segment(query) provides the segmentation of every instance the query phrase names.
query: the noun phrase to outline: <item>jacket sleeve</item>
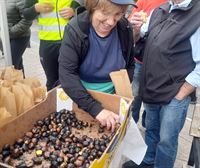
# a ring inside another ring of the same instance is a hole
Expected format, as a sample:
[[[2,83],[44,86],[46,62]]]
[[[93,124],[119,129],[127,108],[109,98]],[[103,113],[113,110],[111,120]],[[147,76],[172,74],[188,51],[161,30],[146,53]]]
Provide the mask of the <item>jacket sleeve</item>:
[[[127,30],[127,34],[126,32],[127,36],[126,39],[128,39],[127,52],[128,50],[127,55],[127,65],[126,67],[130,81],[131,83],[133,79],[134,70],[135,66],[134,55],[134,43],[133,34],[133,30],[130,24],[128,22]]]
[[[16,24],[9,28],[9,33],[11,37],[19,36],[20,35],[28,31],[29,30],[31,25],[32,25],[32,21],[29,21],[25,19],[22,13],[24,4],[24,0],[18,0],[16,3],[16,8],[18,9],[20,16],[21,20]]]
[[[134,49],[132,44],[131,51],[131,55],[129,56],[129,60],[127,68],[128,75],[130,80],[131,83],[133,79],[134,70],[135,66],[134,62],[135,64],[134,57]]]
[[[25,19],[29,20],[33,20],[40,14],[38,13],[37,13],[35,9],[35,4],[39,1],[37,0],[25,0],[25,1],[23,9],[23,14],[25,18]]]
[[[73,29],[70,25],[70,24],[66,26],[64,36],[61,47],[60,51],[59,60],[59,78],[61,85],[64,90],[78,106],[79,107],[84,110],[88,112],[91,116],[96,117],[103,108],[100,103],[95,100],[87,91],[81,83],[78,71],[79,71],[80,58],[82,50],[82,45],[84,45],[79,38]]]
[[[84,0],[73,0],[71,4],[71,7],[75,10],[77,7],[85,5],[84,4]]]

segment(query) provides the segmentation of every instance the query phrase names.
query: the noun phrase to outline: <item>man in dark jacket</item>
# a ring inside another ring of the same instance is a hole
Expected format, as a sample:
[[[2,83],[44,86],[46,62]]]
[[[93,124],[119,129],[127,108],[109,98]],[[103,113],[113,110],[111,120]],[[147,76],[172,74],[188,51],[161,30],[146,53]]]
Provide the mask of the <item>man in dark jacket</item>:
[[[59,61],[59,78],[64,91],[77,103],[79,107],[88,112],[95,118],[100,121],[100,123],[108,128],[114,130],[115,126],[119,119],[118,115],[114,114],[114,113],[103,108],[101,104],[97,101],[88,93],[86,89],[90,89],[108,93],[114,93],[114,87],[109,75],[110,72],[119,70],[124,68],[127,69],[130,78],[131,80],[134,71],[133,48],[132,30],[124,16],[128,4],[133,4],[133,0],[98,0],[91,1],[87,0],[85,5],[87,10],[84,8],[79,8],[78,11],[80,14],[73,18],[65,29],[65,32],[60,52]]]
[[[29,21],[25,19],[22,13],[24,5],[24,0],[7,0],[6,3],[8,23],[9,32],[11,48],[12,62],[15,68],[18,69],[23,69],[23,65],[22,56],[29,43],[30,39],[30,26],[32,25],[32,21]]]
[[[173,168],[176,157],[178,145],[178,137],[185,121],[188,107],[191,99],[189,95],[200,85],[200,22],[199,18],[200,16],[200,0],[171,0],[153,11],[150,20],[145,27],[148,29],[148,37],[146,41],[143,61],[144,61],[141,80],[140,93],[144,102],[144,106],[146,111],[146,118],[145,123],[146,127],[145,136],[145,141],[148,146],[147,152],[141,165],[124,166],[124,168],[154,168]]]

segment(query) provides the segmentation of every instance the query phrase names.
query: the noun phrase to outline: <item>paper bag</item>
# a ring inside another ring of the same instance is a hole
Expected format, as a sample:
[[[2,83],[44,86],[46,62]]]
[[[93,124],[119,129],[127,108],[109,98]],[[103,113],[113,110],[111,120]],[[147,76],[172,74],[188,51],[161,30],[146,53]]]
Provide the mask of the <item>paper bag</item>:
[[[0,128],[2,126],[8,122],[13,118],[9,112],[7,111],[5,107],[0,107]]]
[[[18,116],[17,115],[17,111],[15,97],[13,93],[11,92],[9,88],[4,87],[0,87],[0,107],[5,107],[8,112],[14,117]]]
[[[40,102],[45,99],[47,90],[46,87],[42,86],[36,88],[32,88],[33,93],[34,97],[34,102],[35,104]]]
[[[17,114],[19,115],[24,112],[29,108],[33,106],[34,104],[34,96],[32,91],[30,87],[30,86],[22,84],[17,82],[12,88],[12,92],[14,93],[16,102],[17,110],[18,113]]]
[[[3,80],[0,79],[0,88],[3,84]]]
[[[22,80],[23,78],[23,74],[22,70],[17,70],[13,68],[15,67],[12,66],[10,67],[6,67],[3,71],[2,75],[2,79],[7,80],[14,80],[12,81]]]
[[[12,80],[2,80],[2,84],[0,84],[4,87],[9,87],[10,88],[15,82]]]
[[[4,70],[0,69],[0,81],[2,79],[2,75],[3,71]]]
[[[131,85],[128,75],[127,71],[124,68],[123,70],[111,72],[110,75],[112,81],[115,87],[116,94],[121,96],[124,97],[130,98],[133,99],[133,97]]]
[[[39,80],[35,77],[30,77],[25,79],[24,79],[20,81],[20,82],[29,86],[32,88],[36,88],[41,86],[41,84]]]

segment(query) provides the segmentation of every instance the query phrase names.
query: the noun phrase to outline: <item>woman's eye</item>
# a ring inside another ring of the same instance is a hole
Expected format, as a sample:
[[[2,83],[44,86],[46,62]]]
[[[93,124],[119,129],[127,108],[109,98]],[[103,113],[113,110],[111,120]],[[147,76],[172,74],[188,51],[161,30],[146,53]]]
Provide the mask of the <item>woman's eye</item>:
[[[103,15],[108,16],[110,14],[107,12],[102,12]]]

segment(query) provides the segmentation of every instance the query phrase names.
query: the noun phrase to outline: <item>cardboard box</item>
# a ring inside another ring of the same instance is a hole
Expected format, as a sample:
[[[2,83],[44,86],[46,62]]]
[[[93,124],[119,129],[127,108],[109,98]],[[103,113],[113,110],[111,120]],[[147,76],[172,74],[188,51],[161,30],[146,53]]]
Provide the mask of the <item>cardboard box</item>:
[[[0,128],[0,151],[4,145],[7,144],[13,144],[17,138],[22,137],[23,137],[24,133],[30,130],[33,126],[36,121],[42,119],[46,117],[51,113],[56,111],[56,104],[57,100],[56,89],[55,89],[50,92],[49,92],[47,97],[46,100],[45,100],[38,104],[33,107],[29,110]],[[103,154],[100,159],[96,160],[91,164],[90,168],[104,168],[109,167],[109,163],[110,163],[115,153],[115,151],[123,139],[126,130],[126,126],[128,121],[128,114],[127,112],[124,120],[120,127],[117,131],[109,145]],[[121,98],[120,96],[107,94],[93,91],[90,91],[91,95],[97,100],[100,101],[105,108],[112,111],[116,113],[119,113],[120,107],[120,102]],[[92,118],[89,114],[80,109],[78,109],[76,105],[73,105],[73,110],[76,114],[78,119],[85,120],[83,121],[93,122],[97,124],[98,122]],[[126,99],[130,106],[131,101],[130,99]]]

